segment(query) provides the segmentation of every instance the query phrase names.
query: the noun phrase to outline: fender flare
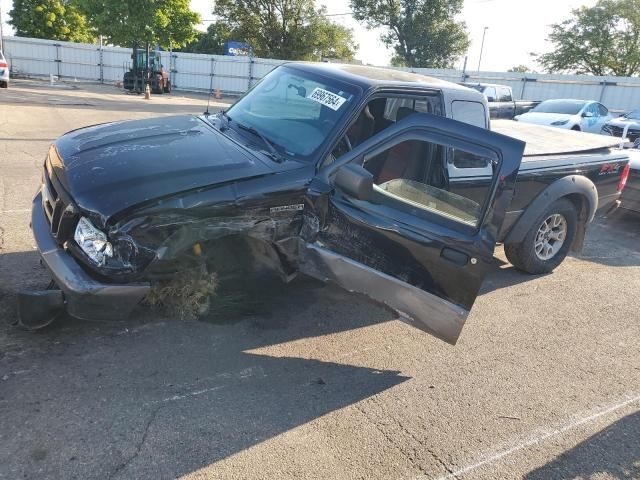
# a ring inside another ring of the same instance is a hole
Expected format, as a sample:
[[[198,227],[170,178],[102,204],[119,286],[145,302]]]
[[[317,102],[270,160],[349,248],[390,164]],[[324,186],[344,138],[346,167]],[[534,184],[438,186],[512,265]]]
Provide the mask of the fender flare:
[[[512,228],[504,241],[505,244],[522,242],[534,222],[550,204],[563,197],[576,194],[581,196],[585,199],[583,211],[578,213],[581,226],[573,246],[573,250],[581,250],[586,225],[593,220],[598,206],[598,194],[595,184],[585,176],[579,175],[570,175],[557,180],[540,193],[528,206]]]

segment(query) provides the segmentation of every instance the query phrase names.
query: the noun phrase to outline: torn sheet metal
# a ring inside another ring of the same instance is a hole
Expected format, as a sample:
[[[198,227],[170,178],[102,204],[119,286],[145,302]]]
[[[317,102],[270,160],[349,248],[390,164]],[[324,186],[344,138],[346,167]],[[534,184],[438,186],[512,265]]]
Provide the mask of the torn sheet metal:
[[[323,281],[331,281],[349,291],[363,294],[378,303],[382,303],[396,311],[402,320],[451,344],[455,344],[466,321],[469,312],[454,304],[383,273],[316,245],[311,244],[304,247],[301,254],[300,271],[308,275]]]

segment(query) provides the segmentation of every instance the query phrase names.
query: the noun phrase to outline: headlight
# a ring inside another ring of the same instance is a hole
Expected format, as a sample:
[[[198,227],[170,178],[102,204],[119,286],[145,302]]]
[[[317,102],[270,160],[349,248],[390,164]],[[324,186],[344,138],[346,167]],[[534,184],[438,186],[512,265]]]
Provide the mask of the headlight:
[[[107,257],[113,257],[113,247],[107,240],[106,234],[99,230],[85,217],[81,217],[75,230],[74,239],[78,245],[86,255],[99,265],[104,265]]]
[[[569,119],[565,120],[559,120],[551,123],[551,125],[556,126],[566,125],[569,121]]]

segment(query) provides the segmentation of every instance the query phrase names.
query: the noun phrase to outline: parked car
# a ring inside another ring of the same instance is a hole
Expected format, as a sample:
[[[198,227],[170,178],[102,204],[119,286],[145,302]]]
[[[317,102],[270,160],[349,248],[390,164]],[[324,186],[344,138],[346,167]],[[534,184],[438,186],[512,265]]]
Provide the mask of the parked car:
[[[2,51],[0,51],[0,88],[8,88],[9,82],[9,76],[10,72],[9,70],[9,66],[4,56]]]
[[[241,283],[252,273],[266,268],[278,272],[285,282],[302,273],[363,294],[397,311],[402,319],[452,344],[457,340],[487,272],[492,269],[495,244],[503,241],[509,258],[517,267],[532,273],[549,272],[563,260],[570,249],[579,250],[596,208],[617,201],[620,170],[629,161],[623,152],[610,150],[611,136],[563,137],[558,155],[548,145],[527,147],[534,153],[521,164],[525,142],[490,130],[487,100],[477,91],[413,73],[351,65],[288,63],[273,70],[225,112],[215,115],[165,117],[105,124],[74,130],[57,139],[48,151],[43,170],[43,182],[33,201],[31,226],[43,263],[51,272],[55,285],[51,290],[18,294],[18,324],[29,329],[49,324],[62,309],[80,319],[125,318],[158,282],[194,271],[216,272],[220,279],[238,278]],[[577,154],[571,140],[586,152]]]
[[[601,133],[617,137],[621,137],[625,136],[630,142],[634,142],[640,138],[640,110],[634,110],[617,118],[610,120],[603,125]]]
[[[528,112],[541,102],[537,101],[515,101],[511,87],[503,85],[479,83],[460,83],[460,85],[475,89],[484,95],[488,103],[491,118],[502,119],[512,119],[516,116]]]
[[[640,213],[640,139],[636,141],[636,147],[630,150],[628,153],[630,159],[630,163],[627,167],[628,173],[626,177],[625,185],[622,186],[624,190],[621,199],[621,207],[625,209]]]
[[[557,99],[559,100],[547,100],[542,102],[530,111],[522,115],[515,117],[514,120],[541,125],[546,125],[564,129],[596,133],[600,133],[604,124],[613,118],[606,107],[597,101],[571,100]]]

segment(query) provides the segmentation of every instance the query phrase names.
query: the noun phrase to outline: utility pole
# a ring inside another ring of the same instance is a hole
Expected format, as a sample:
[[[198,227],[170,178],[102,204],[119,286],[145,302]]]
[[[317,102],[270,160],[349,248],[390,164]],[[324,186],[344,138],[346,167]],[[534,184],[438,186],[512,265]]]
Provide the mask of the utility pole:
[[[477,71],[480,72],[481,63],[482,59],[483,52],[485,39],[486,33],[489,27],[485,26],[484,28],[481,46],[480,54],[479,58],[478,67]]]

